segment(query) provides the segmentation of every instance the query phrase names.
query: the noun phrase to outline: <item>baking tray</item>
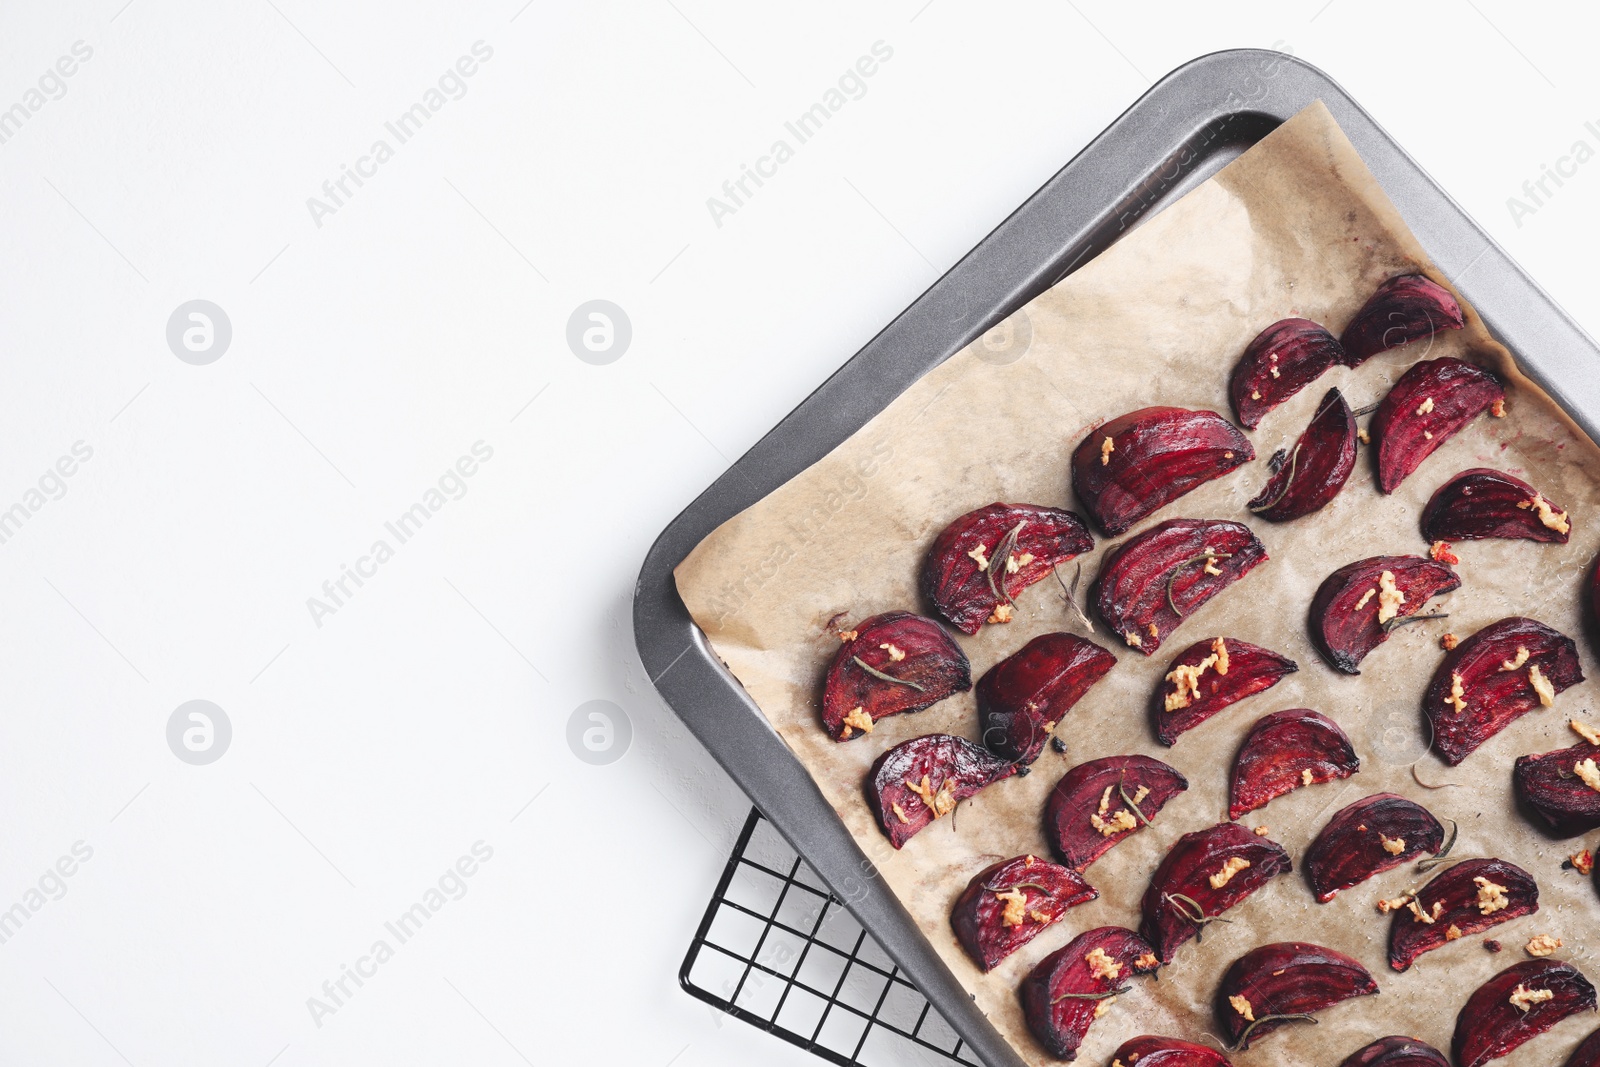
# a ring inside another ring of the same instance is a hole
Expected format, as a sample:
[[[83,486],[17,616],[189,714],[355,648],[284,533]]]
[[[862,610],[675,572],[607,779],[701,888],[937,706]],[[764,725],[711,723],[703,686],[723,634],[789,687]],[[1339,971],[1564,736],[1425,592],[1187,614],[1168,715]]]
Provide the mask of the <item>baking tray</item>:
[[[800,764],[696,628],[676,590],[672,570],[710,531],[813,464],[874,416],[911,384],[1155,212],[1221,168],[1302,108],[1320,99],[1329,109],[1427,252],[1517,357],[1523,368],[1593,438],[1600,440],[1600,349],[1330,77],[1300,60],[1267,50],[1230,50],[1193,60],[1163,78],[724,473],[664,530],[645,559],[634,596],[635,637],[645,670],[666,702],[988,1067],[1022,1067],[1023,1061],[990,1025],[937,955]]]

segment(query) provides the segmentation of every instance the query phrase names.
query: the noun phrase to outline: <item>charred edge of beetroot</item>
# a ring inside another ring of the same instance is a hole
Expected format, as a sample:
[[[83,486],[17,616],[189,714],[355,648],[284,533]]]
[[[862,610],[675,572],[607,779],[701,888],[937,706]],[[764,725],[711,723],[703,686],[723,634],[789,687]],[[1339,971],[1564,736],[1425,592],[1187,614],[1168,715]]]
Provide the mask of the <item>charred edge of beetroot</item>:
[[[1341,1063],[1339,1067],[1450,1067],[1449,1062],[1443,1054],[1430,1045],[1416,1038],[1396,1035],[1378,1039],[1349,1056]]]

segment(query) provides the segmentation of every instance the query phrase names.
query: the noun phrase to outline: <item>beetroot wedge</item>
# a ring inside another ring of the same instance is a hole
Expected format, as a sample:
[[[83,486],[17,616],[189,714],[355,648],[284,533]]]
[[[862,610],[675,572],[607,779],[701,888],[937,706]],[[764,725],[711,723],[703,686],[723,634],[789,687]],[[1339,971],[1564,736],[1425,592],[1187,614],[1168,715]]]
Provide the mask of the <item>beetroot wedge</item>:
[[[1533,486],[1508,474],[1486,468],[1472,468],[1455,476],[1437,489],[1424,509],[1421,526],[1424,537],[1431,542],[1495,538],[1527,540],[1550,543],[1568,543],[1571,527],[1568,514],[1542,496]]]
[[[1028,855],[996,863],[974,877],[954,905],[951,921],[957,940],[981,969],[987,971],[1063,917],[1068,909],[1096,898],[1099,894],[1078,872]]]
[[[960,801],[969,798],[996,781],[1012,776],[1018,767],[963,738],[942,733],[913,738],[886,751],[875,762],[866,783],[867,798],[886,836],[897,850],[930,823],[950,813]]]
[[[1388,639],[1389,633],[1401,620],[1417,613],[1430,598],[1459,588],[1462,580],[1447,564],[1424,557],[1404,555],[1371,557],[1342,566],[1323,581],[1313,599],[1310,611],[1311,638],[1330,666],[1346,674],[1360,674],[1359,664],[1373,649]]]
[[[1471,995],[1458,1015],[1452,1045],[1453,1058],[1457,1067],[1476,1067],[1505,1055],[1572,1015],[1596,1009],[1596,993],[1592,984],[1570,963],[1547,959],[1537,959],[1513,965],[1488,980]]]
[[[1040,635],[986,672],[977,684],[976,695],[981,734],[985,746],[1001,758],[1031,764],[1063,717],[1116,663],[1115,657],[1101,646],[1072,634],[1060,632]]]
[[[1572,1055],[1566,1062],[1564,1067],[1600,1067],[1600,1030],[1596,1030],[1575,1049]]]
[[[1329,717],[1308,709],[1287,709],[1260,718],[1248,733],[1235,758],[1230,781],[1230,819],[1236,819],[1297,788],[1351,777],[1360,770],[1360,762],[1345,731]]]
[[[1094,543],[1082,520],[1075,513],[1037,505],[994,503],[964,515],[947,526],[935,539],[923,564],[921,590],[943,616],[966,634],[976,634],[985,622],[1002,623],[1010,621],[1016,595],[1050,574],[1055,566],[1090,550]]]
[[[1144,1035],[1127,1040],[1116,1050],[1112,1063],[1132,1067],[1136,1064],[1140,1067],[1232,1067],[1231,1062],[1221,1053],[1210,1047],[1172,1038]]]
[[[1380,910],[1392,912],[1389,942],[1389,964],[1395,971],[1406,971],[1418,956],[1456,940],[1482,932],[1507,921],[1539,911],[1537,883],[1525,870],[1504,860],[1491,858],[1466,860],[1447,869],[1418,892],[1379,903]]]
[[[1357,1051],[1343,1061],[1339,1067],[1451,1067],[1443,1054],[1431,1046],[1415,1038],[1400,1036],[1389,1036],[1377,1040]]]
[[[1257,497],[1249,502],[1248,509],[1264,519],[1277,522],[1295,519],[1317,511],[1331,501],[1343,487],[1354,468],[1357,451],[1357,428],[1354,416],[1339,390],[1335,388],[1328,391],[1309,424],[1289,453],[1283,457]]]
[[[1165,636],[1191,614],[1267,558],[1265,548],[1252,531],[1240,523],[1223,520],[1170,519],[1126,540],[1103,565],[1094,585],[1095,604],[1102,619],[1131,646],[1150,656],[1159,648]]]
[[[1180,735],[1200,725],[1232,704],[1270,688],[1298,668],[1295,662],[1273,651],[1234,638],[1221,636],[1196,642],[1173,660],[1153,704],[1152,723],[1157,737],[1164,744],[1172,746]]]
[[[855,626],[853,639],[847,635],[827,671],[823,702],[823,724],[834,741],[845,741],[871,732],[877,720],[890,715],[922,710],[949,696],[971,688],[969,659],[944,629],[932,620],[898,610],[874,616]]]
[[[1422,707],[1432,727],[1435,747],[1448,764],[1455,766],[1522,715],[1542,705],[1550,706],[1558,693],[1584,680],[1573,640],[1534,619],[1513,616],[1491,624],[1462,641],[1444,657],[1426,691]]]
[[[1519,757],[1515,765],[1513,778],[1515,793],[1521,801],[1543,818],[1555,835],[1561,837],[1575,836],[1600,827],[1600,745],[1585,741],[1567,749]]]
[[[1026,1022],[1033,1035],[1050,1054],[1059,1059],[1072,1060],[1094,1020],[1107,1013],[1118,996],[1130,990],[1129,978],[1154,972],[1161,966],[1150,946],[1134,932],[1119,927],[1109,926],[1087,931],[1041,961],[1022,982],[1019,991]]]
[[[1091,519],[1108,535],[1115,536],[1128,530],[1137,522],[1195,488],[1255,458],[1254,449],[1242,432],[1213,411],[1151,406],[1121,416],[1093,429],[1075,449],[1071,463],[1073,488]]]
[[[1339,342],[1322,326],[1306,318],[1287,318],[1266,328],[1250,343],[1232,373],[1229,390],[1234,411],[1240,423],[1253,430],[1267,412],[1292,396],[1331,367],[1344,361],[1344,351]]]
[[[1380,793],[1359,800],[1336,813],[1308,848],[1303,865],[1313,892],[1319,903],[1326,903],[1343,890],[1425,854],[1437,854],[1444,842],[1444,828],[1427,809],[1395,793]]]
[[[1430,337],[1438,331],[1463,328],[1464,320],[1459,303],[1447,289],[1423,275],[1414,274],[1394,277],[1381,284],[1372,296],[1347,326],[1341,338],[1347,365],[1357,366],[1377,353]]]
[[[1155,872],[1142,901],[1141,935],[1152,944],[1163,964],[1171,962],[1177,949],[1192,938],[1201,938],[1206,926],[1278,875],[1286,874],[1293,868],[1288,854],[1280,845],[1233,822],[1226,822],[1179,837]]]
[[[1504,398],[1504,389],[1497,375],[1483,368],[1449,356],[1413,365],[1397,380],[1372,417],[1369,430],[1374,443],[1379,487],[1386,493],[1392,493],[1428,456],[1467,423]]]
[[[1305,1019],[1315,1012],[1352,998],[1378,993],[1376,980],[1360,963],[1337,951],[1305,942],[1281,942],[1260,946],[1235,961],[1224,975],[1216,997],[1215,1012],[1223,1036],[1233,1049],[1248,1049],[1253,1042],[1295,1019]]]
[[[1069,867],[1082,871],[1121,840],[1145,827],[1169,800],[1189,787],[1186,778],[1171,766],[1145,755],[1127,755],[1090,760],[1071,769],[1054,788],[1046,804],[1045,829],[1059,859]]]

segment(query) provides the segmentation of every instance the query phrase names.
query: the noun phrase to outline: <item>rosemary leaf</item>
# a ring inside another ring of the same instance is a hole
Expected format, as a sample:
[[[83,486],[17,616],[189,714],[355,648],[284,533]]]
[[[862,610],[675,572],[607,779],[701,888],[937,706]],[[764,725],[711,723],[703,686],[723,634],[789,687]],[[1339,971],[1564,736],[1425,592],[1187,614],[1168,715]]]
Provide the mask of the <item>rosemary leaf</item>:
[[[1232,553],[1218,553],[1207,551],[1199,555],[1190,558],[1176,565],[1169,575],[1166,588],[1167,601],[1173,613],[1181,618],[1184,614],[1176,606],[1173,596],[1173,589],[1176,578],[1187,568],[1198,562],[1219,560],[1231,558]]]
[[[1126,993],[1130,990],[1131,986],[1124,985],[1108,991],[1093,993],[1064,993],[1052,999],[1051,1004],[1068,999],[1077,999],[1098,1001]]]
[[[1253,513],[1259,513],[1269,510],[1277,505],[1287,494],[1297,473],[1298,457],[1301,448],[1298,442],[1290,456],[1288,473],[1281,491],[1271,501],[1261,505],[1253,505],[1248,508]]]
[[[1314,1025],[1318,1022],[1312,1015],[1304,1013],[1290,1013],[1288,1014],[1274,1014],[1263,1016],[1250,1023],[1241,1035],[1239,1042],[1232,1047],[1230,1051],[1248,1050],[1249,1040],[1256,1027],[1269,1022],[1294,1021],[1307,1021]]]
[[[872,676],[884,681],[913,688],[919,692],[925,692],[925,686],[906,679],[898,678],[871,666],[865,662],[858,656],[853,656],[852,659],[855,664]]]

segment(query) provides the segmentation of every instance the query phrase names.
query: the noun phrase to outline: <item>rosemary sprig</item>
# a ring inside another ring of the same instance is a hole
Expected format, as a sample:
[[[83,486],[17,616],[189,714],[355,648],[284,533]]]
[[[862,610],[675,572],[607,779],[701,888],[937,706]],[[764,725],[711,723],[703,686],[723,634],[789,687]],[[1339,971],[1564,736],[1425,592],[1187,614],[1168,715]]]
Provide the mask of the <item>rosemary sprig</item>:
[[[1435,620],[1449,617],[1448,613],[1431,613],[1422,615],[1396,616],[1381,624],[1381,627],[1386,634],[1391,632],[1401,626],[1422,621]]]
[[[1452,824],[1452,829],[1449,837],[1439,852],[1432,857],[1418,862],[1415,868],[1419,871],[1427,871],[1447,861],[1448,856],[1457,840],[1459,829],[1458,823],[1454,820],[1450,820]]]
[[[1303,1013],[1289,1013],[1287,1014],[1272,1014],[1263,1016],[1250,1023],[1242,1033],[1239,1040],[1229,1051],[1235,1051],[1248,1050],[1250,1038],[1257,1027],[1269,1022],[1296,1021],[1308,1021],[1314,1025],[1318,1022],[1311,1014]]]
[[[1131,986],[1124,985],[1108,991],[1093,993],[1064,993],[1052,999],[1050,1004],[1069,999],[1077,999],[1097,1001],[1106,999],[1129,992]]]
[[[1072,608],[1074,612],[1084,625],[1092,632],[1094,627],[1092,621],[1078,602],[1078,590],[1080,586],[1082,577],[1082,565],[1081,560],[1076,567],[1073,582],[1069,588],[1061,578],[1058,569],[1059,565],[1052,567],[1052,573],[1061,587],[1063,600]]]
[[[924,686],[908,679],[899,678],[873,667],[865,662],[858,655],[851,658],[855,664],[872,676],[888,682],[909,687],[921,692],[926,691]]]
[[[1373,412],[1379,407],[1379,403],[1373,403],[1354,410],[1351,414],[1355,417],[1360,417]]]
[[[1027,882],[1022,882],[1010,887],[1006,887],[989,884],[985,884],[982,888],[986,891],[998,893],[1030,888],[1046,893],[1050,892],[1049,888],[1039,883]]]
[[[1290,456],[1288,473],[1281,491],[1270,501],[1261,505],[1253,505],[1248,508],[1253,513],[1259,513],[1269,510],[1277,505],[1287,494],[1292,484],[1297,472],[1298,457],[1301,447],[1298,442]]]
[[[1183,613],[1177,608],[1173,596],[1173,589],[1176,578],[1187,568],[1198,562],[1232,558],[1232,553],[1218,553],[1208,551],[1190,558],[1176,565],[1169,575],[1166,588],[1167,601],[1174,614],[1183,617]]]
[[[1186,894],[1163,892],[1163,899],[1172,904],[1183,917],[1197,926],[1196,937],[1197,942],[1203,940],[1204,927],[1211,922],[1220,921],[1230,924],[1232,920],[1221,916],[1206,916],[1201,905]]]
[[[1005,577],[1010,558],[1016,547],[1019,534],[1027,520],[1023,520],[1005,534],[996,545],[989,557],[989,563],[985,573],[991,592],[994,596],[997,604],[1014,602],[1005,587]],[[996,578],[997,570],[999,574],[998,582]]]
[[[1146,826],[1150,826],[1150,821],[1126,791],[1123,779],[1119,777],[1118,791],[1121,798],[1136,815],[1141,822]]]

